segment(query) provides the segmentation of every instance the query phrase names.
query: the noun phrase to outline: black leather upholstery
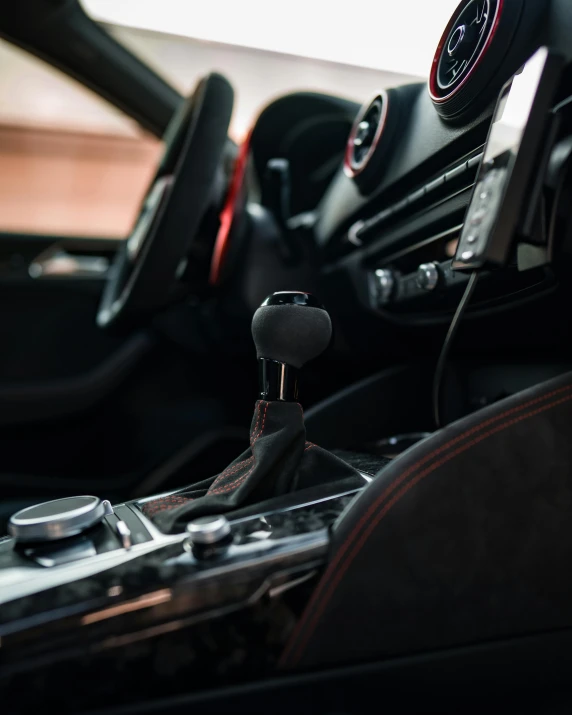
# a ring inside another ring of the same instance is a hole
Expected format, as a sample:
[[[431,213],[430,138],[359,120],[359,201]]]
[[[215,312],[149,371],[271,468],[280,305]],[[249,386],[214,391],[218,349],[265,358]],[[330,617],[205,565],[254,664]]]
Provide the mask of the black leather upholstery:
[[[503,401],[442,430],[396,459],[359,495],[335,531],[330,562],[293,633],[281,659],[281,668],[294,669],[347,663],[427,651],[540,632],[572,626],[572,384],[571,373]]]

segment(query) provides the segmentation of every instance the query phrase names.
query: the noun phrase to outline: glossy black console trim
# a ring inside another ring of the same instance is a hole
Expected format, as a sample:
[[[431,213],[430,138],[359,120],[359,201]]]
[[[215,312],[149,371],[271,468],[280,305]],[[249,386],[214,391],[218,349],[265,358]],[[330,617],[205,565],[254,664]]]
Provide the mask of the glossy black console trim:
[[[84,579],[95,580],[99,574],[110,571],[171,544],[182,541],[184,534],[168,537],[155,530],[153,541],[133,545],[129,550],[122,549],[118,543],[117,548],[62,567],[43,569],[40,575],[31,574],[32,562],[24,560],[9,566],[12,570],[11,577],[7,584],[2,584],[2,574],[6,567],[0,569],[0,638],[2,634],[2,625],[10,621],[8,614],[11,609],[9,604],[29,599],[33,611],[42,612],[45,593],[65,588]],[[0,544],[3,551],[14,547],[13,539]],[[24,611],[29,611],[27,606]]]
[[[208,618],[210,612],[226,604],[235,607],[249,599],[278,574],[297,569],[315,569],[325,560],[329,541],[329,527],[339,516],[359,490],[283,510],[277,510],[231,522],[234,543],[210,560],[197,559],[187,545],[186,534],[164,537],[141,513],[140,517],[154,541],[136,545],[130,551],[121,550],[88,559],[86,563],[48,569],[30,568],[28,587],[4,586],[1,590],[3,605],[0,611],[0,635],[4,654],[23,649],[22,658],[32,643],[34,653],[49,651],[52,655],[81,628],[86,640],[99,639],[97,623],[108,633],[140,627],[134,622],[143,617],[146,628],[166,620],[195,617]],[[13,547],[11,543],[3,543],[4,549]]]

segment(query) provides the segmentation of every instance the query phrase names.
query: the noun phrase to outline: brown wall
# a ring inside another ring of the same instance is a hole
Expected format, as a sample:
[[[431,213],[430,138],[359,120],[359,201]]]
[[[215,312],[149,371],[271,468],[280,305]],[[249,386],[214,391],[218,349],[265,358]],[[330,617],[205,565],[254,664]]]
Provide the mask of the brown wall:
[[[0,231],[62,235],[110,237],[124,237],[130,232],[141,201],[152,177],[162,149],[161,142],[151,137],[114,136],[7,125],[0,125]]]

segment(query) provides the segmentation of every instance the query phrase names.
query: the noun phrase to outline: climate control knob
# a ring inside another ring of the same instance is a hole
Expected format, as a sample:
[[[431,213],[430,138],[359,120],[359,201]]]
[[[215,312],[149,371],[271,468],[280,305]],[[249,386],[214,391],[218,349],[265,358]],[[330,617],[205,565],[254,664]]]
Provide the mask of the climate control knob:
[[[417,283],[420,288],[427,291],[432,291],[436,289],[439,283],[440,277],[439,269],[436,263],[428,263],[426,264],[422,264],[418,267],[417,274]]]

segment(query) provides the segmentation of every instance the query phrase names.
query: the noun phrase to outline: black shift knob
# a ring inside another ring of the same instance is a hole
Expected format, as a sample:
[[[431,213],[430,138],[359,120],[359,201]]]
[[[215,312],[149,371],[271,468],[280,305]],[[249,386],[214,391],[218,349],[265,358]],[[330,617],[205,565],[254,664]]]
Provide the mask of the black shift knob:
[[[279,401],[296,401],[298,397],[298,370],[307,362],[318,356],[327,348],[332,336],[331,320],[327,312],[313,295],[301,292],[280,292],[273,294],[266,299],[254,315],[252,323],[252,333],[259,363],[260,387],[260,396],[262,400]]]
[[[252,323],[252,334],[259,359],[267,359],[286,364],[299,369],[306,363],[318,356],[328,347],[332,334],[332,327],[329,314],[313,295],[301,292],[279,292],[268,297],[254,315]]]

